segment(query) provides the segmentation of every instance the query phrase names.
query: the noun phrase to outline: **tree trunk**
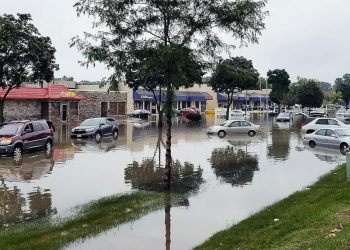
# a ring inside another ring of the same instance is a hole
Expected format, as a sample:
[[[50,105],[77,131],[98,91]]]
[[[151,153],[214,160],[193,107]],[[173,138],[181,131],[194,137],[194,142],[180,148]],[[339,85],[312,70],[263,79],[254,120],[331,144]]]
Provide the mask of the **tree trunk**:
[[[172,173],[171,172],[172,164],[171,147],[171,143],[172,135],[171,131],[172,123],[171,118],[172,120],[172,104],[174,93],[172,92],[174,92],[170,84],[168,84],[167,89],[167,95],[165,104],[166,120],[167,127],[166,128],[166,140],[165,169],[164,178],[165,186],[165,190],[170,190],[171,186],[171,177]]]
[[[3,115],[4,111],[4,101],[6,100],[2,99],[0,101],[0,123],[3,123],[5,121],[4,117],[4,113]]]
[[[166,250],[170,250],[171,242],[171,212],[170,214],[171,208],[171,193],[169,192],[165,192],[165,196],[164,200],[165,204],[165,228],[166,230],[165,235],[166,243],[165,241]]]

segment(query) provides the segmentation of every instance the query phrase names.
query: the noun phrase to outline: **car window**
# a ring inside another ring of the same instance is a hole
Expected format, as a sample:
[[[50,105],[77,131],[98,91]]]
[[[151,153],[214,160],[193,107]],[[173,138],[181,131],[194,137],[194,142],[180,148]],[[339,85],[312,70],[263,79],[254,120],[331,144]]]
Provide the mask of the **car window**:
[[[326,129],[321,129],[319,130],[315,133],[316,135],[325,136],[326,132]]]
[[[12,135],[19,134],[22,128],[23,128],[23,124],[21,123],[12,123],[8,124],[2,124],[0,127],[0,135]]]
[[[239,121],[235,121],[231,123],[230,126],[231,127],[239,127],[240,126],[240,122]]]
[[[326,136],[335,136],[336,134],[333,130],[329,129],[327,129],[326,134]]]
[[[316,124],[328,125],[328,119],[318,119],[316,122]]]
[[[115,121],[113,118],[108,118],[106,119],[107,123],[107,124],[112,125],[116,122]]]
[[[245,121],[241,121],[241,126],[251,126],[251,124],[250,123]]]
[[[330,119],[328,121],[329,126],[330,125],[338,125],[338,122],[336,120]]]
[[[30,133],[33,132],[33,125],[30,123],[26,125],[24,129],[24,130],[26,133]]]
[[[33,127],[33,131],[36,132],[44,130],[43,129],[42,125],[38,122],[34,122],[32,123]]]

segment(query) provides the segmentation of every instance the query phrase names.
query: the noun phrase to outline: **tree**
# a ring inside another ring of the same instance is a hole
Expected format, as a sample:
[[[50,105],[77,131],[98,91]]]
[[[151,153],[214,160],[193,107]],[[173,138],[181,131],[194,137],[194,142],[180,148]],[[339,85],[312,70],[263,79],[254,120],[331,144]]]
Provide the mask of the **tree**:
[[[338,91],[334,91],[336,92],[332,92],[330,95],[330,99],[333,104],[339,103],[337,102],[343,98],[342,96],[342,93]]]
[[[229,50],[233,48],[232,44],[225,44],[219,36],[220,31],[230,33],[234,38],[240,40],[241,44],[257,43],[257,39],[264,27],[263,20],[267,13],[263,11],[267,0],[242,0],[233,1],[221,0],[207,0],[203,1],[195,0],[145,0],[141,1],[121,0],[102,1],[98,0],[80,0],[75,4],[78,14],[86,14],[95,18],[94,28],[103,26],[97,34],[86,33],[86,39],[74,38],[71,45],[79,48],[87,59],[84,65],[92,64],[97,61],[104,63],[115,72],[111,75],[110,80],[117,79],[115,82],[125,81],[126,72],[135,61],[135,67],[142,67],[146,65],[145,71],[151,72],[159,70],[144,62],[139,62],[138,52],[149,51],[154,51],[151,56],[160,61],[156,65],[159,69],[166,93],[165,108],[167,130],[165,172],[164,178],[168,188],[171,180],[171,131],[172,103],[174,99],[174,93],[182,79],[191,80],[189,76],[198,76],[202,69],[188,75],[183,66],[196,62],[195,65],[203,65],[204,59],[213,60],[217,58],[217,54],[223,49]]]
[[[337,78],[335,81],[335,91],[337,91],[341,92],[343,97],[342,97],[346,105],[346,108],[348,108],[350,97],[350,74],[343,74],[345,75],[341,78]]]
[[[272,101],[278,105],[279,107],[283,101],[289,91],[290,80],[289,79],[289,74],[284,70],[286,69],[276,69],[274,70],[269,70],[267,73],[268,78],[267,80],[268,84],[272,84],[272,89],[269,95]]]
[[[59,68],[57,64],[55,64],[55,48],[51,46],[51,41],[49,37],[42,37],[35,26],[31,22],[31,16],[28,14],[17,14],[17,19],[14,15],[6,15],[0,16],[0,86],[4,89],[6,89],[4,96],[0,98],[0,121],[4,122],[3,110],[4,112],[4,103],[11,90],[19,87],[25,81],[30,81],[38,83],[42,83],[44,80],[48,82],[52,80],[54,75],[54,70],[58,70]]]
[[[219,63],[214,72],[211,79],[211,86],[216,92],[223,93],[227,94],[227,101],[226,120],[229,119],[229,111],[230,107],[233,102],[233,97],[234,93],[236,93],[238,89],[248,89],[253,86],[255,86],[258,81],[258,77],[259,75],[256,69],[254,69],[252,62],[243,57],[235,57],[230,59],[224,60]]]
[[[304,107],[310,107],[308,108],[315,107],[320,107],[322,104],[324,97],[324,95],[320,88],[317,80],[311,79],[302,78],[298,77],[297,82],[297,93],[298,103],[302,105]]]
[[[332,86],[331,83],[325,82],[319,82],[319,84],[318,82],[319,86],[322,91],[330,91],[332,90]]]

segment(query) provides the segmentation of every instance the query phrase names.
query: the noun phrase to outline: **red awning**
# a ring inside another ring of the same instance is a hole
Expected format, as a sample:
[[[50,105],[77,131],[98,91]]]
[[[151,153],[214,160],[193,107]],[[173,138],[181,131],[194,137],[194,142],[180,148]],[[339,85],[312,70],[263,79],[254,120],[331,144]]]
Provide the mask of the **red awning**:
[[[69,89],[62,85],[51,85],[46,88],[39,88],[23,87],[16,89],[11,90],[8,95],[6,99],[9,100],[60,100],[75,101],[79,101],[87,98],[79,95],[74,92],[70,91]],[[0,89],[0,96],[2,97],[6,94],[6,89]]]

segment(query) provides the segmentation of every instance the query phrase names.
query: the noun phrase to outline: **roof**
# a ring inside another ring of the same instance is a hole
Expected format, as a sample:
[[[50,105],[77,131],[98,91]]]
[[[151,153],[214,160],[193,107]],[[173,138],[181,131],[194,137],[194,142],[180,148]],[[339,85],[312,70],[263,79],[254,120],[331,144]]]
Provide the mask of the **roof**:
[[[200,101],[211,100],[212,96],[206,92],[188,91],[175,91],[175,97],[176,101]],[[149,100],[153,100],[154,96],[152,92],[150,92],[143,90],[135,90],[137,91],[133,91],[133,99],[136,100],[144,100],[148,99]],[[161,99],[164,100],[166,99],[166,92],[164,89],[161,94]],[[159,91],[155,91],[156,98],[159,100],[160,98],[160,93]]]
[[[6,99],[9,100],[73,100],[77,101],[84,100],[86,97],[78,95],[74,92],[70,91],[69,89],[62,85],[51,85],[46,88],[42,88],[24,87],[14,89],[10,91]],[[0,97],[4,96],[6,92],[6,89],[0,89]]]

